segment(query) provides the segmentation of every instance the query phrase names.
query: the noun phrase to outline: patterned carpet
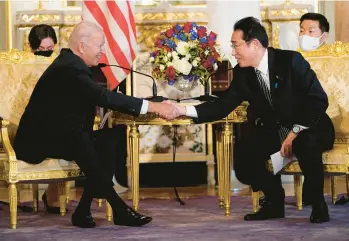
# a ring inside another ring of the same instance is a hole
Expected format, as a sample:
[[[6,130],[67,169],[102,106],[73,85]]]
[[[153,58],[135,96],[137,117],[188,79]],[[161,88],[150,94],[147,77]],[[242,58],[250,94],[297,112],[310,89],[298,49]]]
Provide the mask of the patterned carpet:
[[[0,240],[20,241],[25,240],[76,240],[83,241],[92,240],[96,241],[113,240],[135,240],[168,241],[181,240],[185,241],[224,240],[243,240],[248,241],[271,240],[280,240],[284,241],[291,240],[311,240],[322,241],[349,240],[349,205],[329,205],[331,217],[331,222],[323,224],[312,224],[308,221],[311,210],[308,206],[301,211],[296,210],[293,196],[287,199],[286,213],[287,217],[285,219],[269,221],[245,222],[242,217],[251,210],[251,197],[232,197],[232,215],[228,217],[223,216],[223,210],[217,207],[217,200],[212,196],[192,199],[185,199],[186,205],[180,206],[175,200],[161,200],[149,199],[140,201],[142,212],[153,217],[153,222],[141,228],[120,227],[106,221],[105,217],[104,208],[98,208],[95,204],[92,209],[97,225],[95,229],[82,229],[71,226],[70,219],[71,212],[77,203],[72,201],[68,206],[69,212],[64,218],[58,215],[46,214],[41,209],[39,213],[27,213],[19,212],[17,230],[9,230],[9,216],[8,207],[0,206]]]

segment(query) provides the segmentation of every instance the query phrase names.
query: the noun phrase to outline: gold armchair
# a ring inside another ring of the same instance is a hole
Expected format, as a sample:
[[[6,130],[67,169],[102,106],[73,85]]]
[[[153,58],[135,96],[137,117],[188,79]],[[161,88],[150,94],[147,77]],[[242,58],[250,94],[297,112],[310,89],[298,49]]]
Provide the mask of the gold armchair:
[[[52,62],[53,58],[48,58],[36,56],[28,52],[21,52],[14,49],[9,52],[4,52],[0,53],[0,115],[1,119],[0,148],[0,181],[4,181],[8,184],[11,228],[15,230],[17,223],[17,183],[33,183],[33,206],[35,211],[37,211],[38,203],[38,183],[59,182],[59,192],[61,216],[65,215],[66,209],[65,182],[82,176],[82,173],[77,165],[73,162],[69,162],[64,160],[48,159],[40,164],[34,165],[29,164],[17,159],[12,144],[20,118],[23,113],[32,91],[37,81],[43,72],[48,66]]]
[[[346,175],[346,181],[348,196],[349,194],[349,186],[348,182],[349,168],[349,97],[348,93],[349,89],[349,44],[344,44],[339,41],[332,45],[326,45],[315,51],[301,53],[308,61],[315,72],[323,87],[328,96],[329,102],[327,113],[330,117],[335,127],[335,144],[332,150],[323,153],[323,160],[325,175],[331,176],[331,182],[332,202],[336,202],[336,188],[337,176]],[[282,170],[282,175],[294,175],[294,180],[295,194],[297,202],[297,209],[302,210],[302,173],[298,161],[294,161]],[[259,193],[252,193],[253,203],[253,210],[256,211],[257,209]],[[270,161],[268,167],[272,172],[272,166]]]

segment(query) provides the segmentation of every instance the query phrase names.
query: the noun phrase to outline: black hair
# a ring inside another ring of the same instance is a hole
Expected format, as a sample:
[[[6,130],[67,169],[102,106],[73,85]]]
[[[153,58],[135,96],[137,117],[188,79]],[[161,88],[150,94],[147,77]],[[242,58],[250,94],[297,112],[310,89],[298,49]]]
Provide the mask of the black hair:
[[[319,28],[321,29],[322,33],[327,32],[329,32],[330,28],[330,25],[328,21],[324,15],[317,13],[307,13],[303,15],[302,16],[300,20],[300,26],[304,20],[309,20],[318,21],[319,23]]]
[[[30,32],[28,38],[29,43],[32,50],[37,50],[40,46],[42,40],[48,37],[49,37],[53,40],[54,44],[57,44],[57,37],[55,31],[51,26],[45,24],[41,24],[33,27]]]
[[[234,26],[234,31],[239,30],[243,31],[243,39],[247,42],[251,41],[251,40],[255,39],[259,40],[263,47],[267,48],[269,43],[268,42],[268,36],[266,31],[264,27],[259,20],[253,17],[246,17],[236,22]]]

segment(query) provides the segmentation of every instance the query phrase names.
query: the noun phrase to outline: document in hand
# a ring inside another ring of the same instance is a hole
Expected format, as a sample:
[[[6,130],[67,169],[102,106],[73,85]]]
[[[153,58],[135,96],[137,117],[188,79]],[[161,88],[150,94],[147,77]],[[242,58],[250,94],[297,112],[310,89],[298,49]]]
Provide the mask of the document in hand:
[[[274,175],[277,174],[285,167],[290,163],[295,160],[297,160],[295,156],[294,155],[288,158],[286,157],[282,157],[280,151],[271,155],[271,160],[272,162]]]

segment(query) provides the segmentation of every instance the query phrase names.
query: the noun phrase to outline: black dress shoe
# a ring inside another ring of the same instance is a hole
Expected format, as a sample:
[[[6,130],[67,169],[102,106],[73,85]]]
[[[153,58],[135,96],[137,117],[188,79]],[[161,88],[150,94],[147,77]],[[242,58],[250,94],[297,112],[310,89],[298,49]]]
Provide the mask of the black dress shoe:
[[[72,225],[75,226],[83,228],[93,228],[97,225],[96,224],[93,218],[90,214],[85,215],[74,212],[71,219],[72,221]]]
[[[247,221],[264,220],[269,219],[280,218],[284,218],[285,216],[284,202],[275,202],[265,201],[261,206],[259,210],[255,213],[248,214],[244,216],[244,220]]]
[[[263,196],[259,198],[259,205],[261,206],[267,201],[265,196]]]
[[[132,208],[128,208],[126,209],[121,211],[117,211],[113,213],[114,223],[115,225],[128,226],[142,226],[152,221],[152,218],[138,213],[134,210]]]
[[[322,204],[313,205],[312,208],[312,212],[310,218],[310,222],[313,223],[320,223],[327,222],[330,220],[330,216],[329,216],[327,204],[324,202],[320,203]]]
[[[44,204],[44,208],[47,213],[56,214],[60,214],[60,207],[50,206],[48,203],[46,193],[45,191],[42,197],[42,200]],[[67,212],[68,212],[67,208],[66,211]]]

